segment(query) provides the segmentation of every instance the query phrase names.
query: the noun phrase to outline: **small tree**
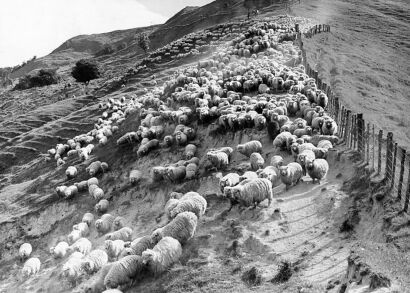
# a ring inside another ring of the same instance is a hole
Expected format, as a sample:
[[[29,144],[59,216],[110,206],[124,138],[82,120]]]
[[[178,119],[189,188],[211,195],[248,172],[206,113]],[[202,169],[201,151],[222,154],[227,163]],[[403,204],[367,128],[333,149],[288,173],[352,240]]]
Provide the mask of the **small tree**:
[[[19,81],[14,88],[16,90],[21,90],[28,89],[34,87],[41,87],[57,83],[59,78],[57,74],[55,69],[40,69],[37,74],[31,75],[27,75],[19,79]]]
[[[149,49],[150,43],[150,41],[148,35],[144,32],[143,32],[139,34],[138,33],[137,38],[138,44],[140,48],[144,50],[145,54],[146,54]]]
[[[100,72],[98,67],[96,63],[90,60],[80,59],[73,68],[71,74],[78,82],[88,83],[91,80],[100,77]]]
[[[247,10],[248,20],[250,17],[250,11],[255,5],[255,1],[253,0],[245,0],[243,6],[244,4],[244,6]]]

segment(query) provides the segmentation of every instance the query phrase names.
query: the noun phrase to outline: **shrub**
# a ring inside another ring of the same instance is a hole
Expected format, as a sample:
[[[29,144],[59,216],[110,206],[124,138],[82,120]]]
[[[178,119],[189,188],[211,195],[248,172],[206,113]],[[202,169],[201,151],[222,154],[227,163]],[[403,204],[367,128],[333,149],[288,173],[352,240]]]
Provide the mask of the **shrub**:
[[[98,67],[96,63],[90,60],[80,59],[73,68],[71,74],[78,82],[88,83],[91,80],[100,77],[100,72]]]
[[[150,42],[149,38],[147,34],[143,32],[137,35],[137,39],[139,47],[144,50],[145,54],[149,50]]]
[[[19,81],[14,88],[16,90],[21,90],[28,89],[34,87],[41,87],[53,84],[56,84],[58,81],[58,77],[55,69],[41,69],[34,75],[27,75],[19,79]]]

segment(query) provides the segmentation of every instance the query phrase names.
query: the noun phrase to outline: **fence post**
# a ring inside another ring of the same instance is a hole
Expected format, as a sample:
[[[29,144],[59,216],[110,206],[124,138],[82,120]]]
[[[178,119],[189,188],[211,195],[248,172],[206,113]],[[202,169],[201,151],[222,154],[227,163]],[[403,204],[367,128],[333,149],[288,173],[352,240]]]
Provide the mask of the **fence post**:
[[[337,122],[338,125],[340,125],[340,131],[339,131],[341,139],[342,138],[344,138],[344,123],[345,113],[344,106],[342,106],[340,115],[339,116],[339,120]]]
[[[317,85],[318,83],[318,71],[314,70],[313,73],[314,78],[316,82]]]
[[[343,128],[344,134],[344,140],[346,144],[347,146],[349,142],[348,137],[349,139],[349,134],[348,130],[350,126],[349,127],[350,121],[350,117],[351,110],[345,110],[345,119],[344,117],[345,123],[343,124],[345,124]]]
[[[372,170],[375,171],[375,147],[376,143],[375,138],[375,128],[373,123],[372,128],[372,146],[373,144],[372,153]]]
[[[351,133],[351,143],[350,148],[354,150],[356,149],[356,139],[357,141],[356,132],[356,114],[355,114],[353,115],[352,116],[352,125],[350,133]]]
[[[403,183],[405,166],[406,153],[406,150],[401,148],[401,160],[399,177],[398,190],[398,194],[397,198],[400,202],[401,198]]]
[[[318,78],[318,87],[321,91],[322,87],[322,82],[321,78]]]
[[[364,129],[365,127],[362,113],[358,114],[357,115],[357,124],[358,142],[358,150],[363,160],[365,158],[364,153]]]
[[[396,167],[397,157],[397,152],[398,144],[396,143],[394,143],[393,161],[392,175],[391,180],[392,180],[391,184],[391,188],[395,187],[394,186],[395,178]]]
[[[379,130],[378,141],[378,170],[377,174],[381,174],[381,160],[382,148],[382,144],[383,130]]]
[[[387,136],[386,151],[386,157],[385,176],[389,182],[389,180],[391,180],[392,165],[392,161],[393,143],[393,134],[392,132],[388,132]]]
[[[407,188],[405,202],[404,211],[407,212],[409,203],[410,193],[410,159],[409,161],[409,172],[408,177]]]
[[[366,141],[366,149],[367,161],[367,165],[369,165],[370,157],[370,123],[367,123]]]

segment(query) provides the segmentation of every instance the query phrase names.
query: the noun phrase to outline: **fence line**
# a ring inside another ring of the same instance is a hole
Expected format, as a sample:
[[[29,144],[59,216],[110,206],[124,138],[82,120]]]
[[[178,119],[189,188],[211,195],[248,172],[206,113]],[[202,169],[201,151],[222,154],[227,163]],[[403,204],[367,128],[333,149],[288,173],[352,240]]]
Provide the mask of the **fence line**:
[[[303,33],[299,32],[299,26],[294,26],[298,33],[297,38],[301,51],[306,74],[315,79],[318,88],[328,95],[328,104],[326,109],[329,114],[336,122],[338,126],[338,135],[341,141],[347,148],[358,152],[363,163],[372,174],[372,177],[377,177],[384,182],[390,191],[390,195],[394,197],[403,204],[403,209],[406,213],[409,207],[410,193],[410,157],[406,150],[398,145],[394,140],[392,132],[388,132],[385,138],[382,129],[376,131],[374,125],[364,120],[362,113],[355,113],[343,105],[339,97],[332,89],[330,85],[325,83],[319,76],[318,71],[307,62],[307,53],[303,46],[303,38],[307,39],[312,38],[315,34],[330,32],[330,26],[326,24],[319,24],[312,27],[307,31]]]

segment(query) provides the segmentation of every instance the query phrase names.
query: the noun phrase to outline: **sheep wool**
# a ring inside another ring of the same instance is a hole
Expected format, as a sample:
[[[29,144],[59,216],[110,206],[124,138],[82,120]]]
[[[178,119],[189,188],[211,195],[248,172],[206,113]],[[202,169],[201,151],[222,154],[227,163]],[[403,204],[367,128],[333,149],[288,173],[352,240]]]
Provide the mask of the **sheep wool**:
[[[249,179],[254,179],[259,178],[258,174],[256,172],[252,171],[248,171],[244,172],[244,174],[240,176],[240,180],[243,181]]]
[[[260,169],[264,167],[263,166],[265,162],[261,154],[255,152],[250,155],[250,159],[251,169],[255,171]]]
[[[77,176],[78,172],[76,167],[72,166],[70,166],[66,169],[65,173],[68,179],[71,179]]]
[[[308,175],[312,178],[314,184],[316,180],[319,184],[321,180],[325,178],[327,174],[329,169],[329,165],[327,161],[324,159],[314,159],[314,160],[307,163],[306,167]]]
[[[202,197],[199,193],[195,192],[189,192],[182,196],[179,200],[179,201],[175,207],[170,211],[170,217],[173,218],[180,213],[188,211],[193,213],[199,218],[205,213],[207,206],[207,202],[204,197]]]
[[[232,187],[236,185],[240,182],[240,175],[236,173],[228,173],[228,174],[221,178],[219,182],[219,187],[220,185],[221,192],[223,192],[225,187]]]
[[[153,249],[148,249],[142,253],[142,257],[143,263],[148,265],[150,271],[155,274],[159,274],[165,271],[173,265],[177,261],[178,261],[182,254],[182,248],[180,243],[178,240],[171,237],[163,237]]]
[[[256,207],[258,204],[266,199],[268,200],[268,207],[272,203],[273,197],[272,184],[270,180],[263,178],[258,178],[256,179],[248,180],[242,185],[238,185],[232,188],[232,196],[239,201],[240,204],[246,206],[250,206],[254,205]]]
[[[87,181],[87,185],[88,187],[92,185],[97,185],[98,187],[99,183],[99,182],[97,178],[95,177],[91,177],[93,178],[89,178]]]
[[[20,246],[19,250],[19,254],[20,260],[23,260],[27,258],[31,255],[32,251],[32,245],[29,243],[24,243]]]
[[[332,136],[337,134],[338,128],[336,123],[333,119],[329,118],[331,119],[325,119],[323,124],[322,127],[322,134],[325,135],[330,135]]]
[[[83,273],[82,268],[82,258],[85,256],[80,252],[76,251],[72,254],[71,254],[67,261],[64,264],[62,268],[61,275],[66,278],[70,281],[76,281],[82,274]]]
[[[116,240],[105,240],[104,245],[105,245],[105,249],[107,252],[108,256],[114,259],[117,259],[125,247],[125,242],[122,240],[118,240],[120,239]]]
[[[102,293],[123,293],[121,290],[117,289],[109,289],[102,291]]]
[[[67,242],[63,241],[61,242],[59,242],[55,247],[51,247],[50,249],[50,253],[52,254],[54,258],[63,258],[67,253],[69,246],[69,245]]]
[[[144,237],[137,238],[132,241],[129,246],[125,248],[121,254],[121,256],[130,255],[141,255],[144,250],[148,249],[152,249],[156,244],[156,242],[150,237],[152,236],[142,236]]]
[[[198,219],[194,213],[190,212],[182,212],[175,217],[172,221],[163,227],[155,230],[151,235],[154,241],[158,241],[163,238],[167,236],[173,237],[183,244],[191,238],[192,238],[195,233]]]
[[[87,180],[83,180],[85,181],[82,181],[74,183],[74,184],[77,188],[79,192],[82,192],[87,190],[88,185],[88,181]]]
[[[306,149],[297,155],[297,157],[296,162],[300,164],[302,166],[304,175],[306,175],[306,171],[305,167],[306,163],[314,160],[315,158],[315,154],[312,150]]]
[[[87,224],[89,228],[90,227],[91,227],[92,222],[94,221],[94,215],[91,213],[88,212],[83,215],[82,222]]]
[[[73,226],[73,230],[76,230],[80,231],[82,237],[88,236],[89,234],[89,227],[87,223],[82,222],[74,225]]]
[[[292,133],[288,132],[289,131],[286,131],[279,133],[276,137],[273,142],[273,146],[276,148],[281,148],[279,149],[285,150],[287,146],[287,142],[289,138],[293,137]]]
[[[118,216],[114,219],[113,226],[114,231],[116,231],[124,227],[125,227],[126,223],[126,222],[125,218],[121,216]]]
[[[105,234],[111,230],[113,222],[115,218],[110,214],[103,214],[102,217],[95,222],[95,226],[97,231],[101,234]]]
[[[108,210],[109,204],[108,200],[104,199],[100,200],[95,206],[95,208],[94,208],[97,213],[104,213]]]
[[[188,144],[185,148],[185,158],[188,160],[194,157],[197,150],[197,147],[196,146],[192,144]]]
[[[31,258],[29,258],[24,264],[22,271],[23,276],[27,277],[31,275],[33,275],[39,272],[41,264],[39,258],[33,257]]]
[[[105,237],[108,240],[117,240],[130,241],[131,239],[132,233],[132,229],[128,227],[122,227],[122,228],[118,230],[111,233],[106,234]]]
[[[138,170],[131,170],[129,177],[129,180],[130,184],[138,184],[142,178],[142,172]]]
[[[94,161],[96,162],[92,162],[86,169],[86,172],[92,177],[101,172],[103,172],[102,163],[99,161]]]
[[[113,264],[114,263],[107,263],[107,264],[103,266],[93,278],[92,278],[90,283],[85,285],[84,292],[85,293],[98,293],[102,292],[107,288],[104,284],[104,279],[106,275],[107,275]]]
[[[74,196],[78,194],[78,189],[75,185],[72,185],[68,186],[68,187],[64,189],[63,194],[64,198],[67,199],[73,198]]]
[[[279,170],[279,167],[283,165],[283,157],[278,155],[274,155],[274,157],[273,155],[270,161],[270,165],[278,169],[276,170]]]
[[[100,200],[104,198],[104,192],[101,188],[96,185],[92,185],[90,186],[89,187],[89,194],[96,200]]]
[[[302,167],[299,163],[293,162],[285,166],[281,166],[279,170],[280,171],[280,175],[282,182],[286,185],[286,189],[288,189],[290,185],[291,186],[295,185],[299,182],[303,175],[303,169]]]
[[[80,252],[85,255],[91,251],[92,244],[91,243],[87,238],[81,238],[76,241],[69,247],[69,251],[76,251]]]
[[[129,255],[113,263],[113,264],[104,279],[104,285],[108,288],[116,288],[120,286],[125,285],[131,282],[133,278],[134,278],[145,270],[145,265],[142,260],[142,257],[137,255]]]
[[[268,166],[263,169],[259,170],[259,172],[258,174],[260,178],[264,178],[270,180],[272,184],[273,187],[276,187],[280,182],[279,172],[277,168],[273,166]]]
[[[167,168],[166,176],[170,182],[178,182],[182,180],[186,177],[186,167],[184,166],[172,166]]]
[[[328,140],[322,140],[317,144],[317,148],[323,148],[328,150],[329,149],[333,148],[333,147],[332,143]]]
[[[82,268],[89,274],[95,273],[108,263],[108,256],[106,252],[104,250],[100,249],[96,249],[91,251],[88,255],[86,255],[82,263]]]
[[[67,239],[68,243],[72,244],[73,243],[80,239],[82,237],[81,232],[82,231],[77,230],[73,230],[67,237]]]
[[[237,148],[238,152],[248,157],[250,157],[252,153],[262,153],[262,145],[260,141],[253,140],[246,143],[237,145]]]
[[[212,166],[216,168],[217,170],[224,169],[229,165],[229,159],[228,155],[224,152],[218,151],[209,151],[207,152],[207,156],[208,162],[209,160],[212,165]]]
[[[197,164],[191,163],[186,166],[186,175],[185,179],[189,180],[197,178],[198,168]]]

